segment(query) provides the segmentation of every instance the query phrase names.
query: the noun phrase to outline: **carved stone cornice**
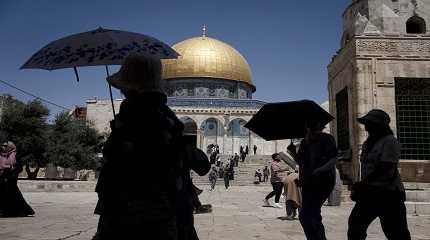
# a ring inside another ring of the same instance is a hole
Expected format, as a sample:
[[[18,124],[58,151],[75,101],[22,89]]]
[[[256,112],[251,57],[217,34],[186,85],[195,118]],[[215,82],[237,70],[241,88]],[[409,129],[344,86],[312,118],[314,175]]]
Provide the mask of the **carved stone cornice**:
[[[402,58],[430,58],[430,37],[357,37],[356,42],[356,54],[359,56],[366,56]]]

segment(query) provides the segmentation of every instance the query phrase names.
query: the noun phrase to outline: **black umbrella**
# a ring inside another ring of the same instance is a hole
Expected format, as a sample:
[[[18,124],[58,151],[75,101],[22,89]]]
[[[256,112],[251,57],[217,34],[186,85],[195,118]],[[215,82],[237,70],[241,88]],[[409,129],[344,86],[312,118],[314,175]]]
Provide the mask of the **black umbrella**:
[[[300,101],[295,101],[275,103],[270,103],[263,106],[245,126],[247,128],[266,140],[277,140],[284,139],[303,138],[306,134],[306,123],[311,121],[321,123],[323,126],[330,122],[335,118],[313,101],[309,100],[302,100]]]

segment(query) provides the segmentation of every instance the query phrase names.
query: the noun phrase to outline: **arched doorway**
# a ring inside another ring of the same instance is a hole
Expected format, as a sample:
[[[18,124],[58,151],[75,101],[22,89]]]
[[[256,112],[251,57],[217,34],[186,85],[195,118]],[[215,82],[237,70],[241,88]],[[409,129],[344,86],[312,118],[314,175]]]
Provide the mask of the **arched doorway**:
[[[212,117],[213,118],[209,118],[202,122],[201,126],[202,134],[202,147],[205,151],[209,145],[218,145],[220,148],[220,152],[223,152],[223,148],[222,150],[223,145],[223,141],[224,129],[223,125],[221,121],[217,119]]]
[[[189,117],[184,116],[186,117],[181,117],[180,119],[184,125],[184,134],[186,141],[197,146],[197,125],[195,121]]]
[[[240,146],[243,146],[244,150],[247,145],[250,149],[251,146],[249,146],[250,142],[250,133],[248,129],[243,126],[248,122],[243,119],[239,118],[236,118],[229,122],[227,129],[227,135],[230,142],[231,140],[231,146],[228,148],[232,150],[231,151],[227,151],[232,154],[241,152],[240,151]]]
[[[425,34],[426,32],[426,23],[424,19],[418,16],[414,16],[410,18],[409,18],[406,23],[406,32],[409,34]]]

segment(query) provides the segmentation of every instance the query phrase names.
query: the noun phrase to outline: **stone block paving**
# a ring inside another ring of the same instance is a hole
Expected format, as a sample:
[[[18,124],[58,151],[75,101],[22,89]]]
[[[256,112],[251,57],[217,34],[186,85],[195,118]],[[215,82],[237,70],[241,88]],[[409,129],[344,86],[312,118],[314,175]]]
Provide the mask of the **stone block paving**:
[[[196,226],[200,239],[205,240],[247,240],[254,239],[277,240],[281,239],[294,240],[305,240],[299,220],[291,221],[282,220],[278,218],[285,216],[285,210],[262,206],[262,200],[271,188],[267,186],[259,187],[249,186],[233,187],[226,191],[220,184],[213,193],[208,191],[208,186],[200,186],[205,190],[200,197],[202,202],[213,204],[213,213],[207,214],[197,214],[195,218]],[[97,197],[95,193],[87,192],[55,192],[50,193],[34,192],[23,194],[36,212],[36,217],[16,218],[0,218],[0,240],[65,240],[91,239],[95,232],[98,218],[93,212]],[[333,240],[346,239],[347,219],[353,204],[345,204],[341,207],[324,207],[322,211],[328,239]],[[419,240],[430,239],[430,216],[418,216],[408,215],[409,226],[414,239]],[[377,220],[369,227],[369,240],[380,240],[385,239]]]

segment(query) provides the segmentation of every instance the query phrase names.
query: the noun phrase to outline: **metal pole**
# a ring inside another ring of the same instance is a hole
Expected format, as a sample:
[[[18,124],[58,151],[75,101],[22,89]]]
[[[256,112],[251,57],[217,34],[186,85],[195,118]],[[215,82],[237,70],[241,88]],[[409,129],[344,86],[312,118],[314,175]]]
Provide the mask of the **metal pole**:
[[[115,119],[115,109],[113,99],[112,88],[110,83],[108,82],[109,91],[110,95],[111,104],[112,106],[113,116]],[[108,67],[109,66],[105,65],[107,77],[109,77],[110,76]]]

